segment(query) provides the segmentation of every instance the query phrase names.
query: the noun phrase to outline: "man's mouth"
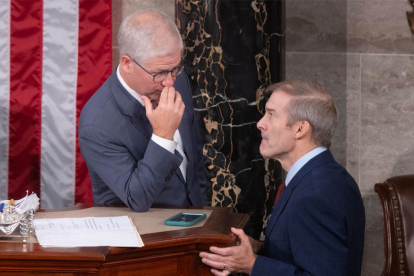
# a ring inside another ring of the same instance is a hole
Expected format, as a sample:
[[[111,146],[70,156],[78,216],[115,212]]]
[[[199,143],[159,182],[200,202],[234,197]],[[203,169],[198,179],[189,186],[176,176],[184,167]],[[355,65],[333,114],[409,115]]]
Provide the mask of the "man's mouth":
[[[159,101],[161,93],[162,92],[157,92],[153,94],[151,98],[152,98],[151,101]]]

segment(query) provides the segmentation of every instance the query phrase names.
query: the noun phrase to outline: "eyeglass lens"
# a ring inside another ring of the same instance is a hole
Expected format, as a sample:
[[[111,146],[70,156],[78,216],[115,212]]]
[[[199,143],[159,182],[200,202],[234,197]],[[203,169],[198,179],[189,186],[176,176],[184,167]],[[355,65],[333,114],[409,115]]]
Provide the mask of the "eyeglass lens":
[[[153,82],[161,82],[167,77],[170,72],[162,72],[160,73],[155,75],[153,80],[155,81]],[[185,66],[181,65],[172,70],[171,73],[172,77],[176,77],[178,75],[183,71],[184,67]]]

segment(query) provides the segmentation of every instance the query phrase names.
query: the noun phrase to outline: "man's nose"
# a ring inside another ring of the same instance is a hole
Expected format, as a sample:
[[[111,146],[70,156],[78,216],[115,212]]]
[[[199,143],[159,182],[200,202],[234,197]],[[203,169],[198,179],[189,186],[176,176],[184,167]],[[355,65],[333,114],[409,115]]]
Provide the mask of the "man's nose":
[[[173,86],[175,81],[175,77],[172,77],[172,76],[171,72],[169,72],[166,78],[162,81],[162,85],[165,87],[171,87]]]
[[[263,117],[257,124],[257,128],[260,130],[264,130],[264,128]]]

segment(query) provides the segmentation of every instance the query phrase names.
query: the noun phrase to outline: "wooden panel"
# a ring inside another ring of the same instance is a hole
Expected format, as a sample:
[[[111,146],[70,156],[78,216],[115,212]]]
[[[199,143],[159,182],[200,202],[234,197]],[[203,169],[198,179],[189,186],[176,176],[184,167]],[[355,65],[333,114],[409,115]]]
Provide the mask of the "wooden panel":
[[[178,263],[177,271],[176,275],[184,276],[185,275],[194,275],[194,258],[196,257],[195,253],[194,255],[185,255],[178,258],[177,265]]]
[[[120,275],[126,276],[145,275],[157,276],[172,275],[177,275],[177,268],[178,258],[168,258],[170,259],[156,260],[150,261],[137,263],[133,264],[129,264],[118,266],[116,271],[110,267],[101,269],[101,270],[106,272],[99,273],[99,276],[104,275],[109,275],[113,276]],[[104,271],[108,269],[108,272]]]
[[[22,243],[14,241],[0,242],[0,276],[21,275],[76,276],[97,275],[102,276],[155,275],[211,275],[209,268],[203,264],[198,256],[199,252],[206,251],[212,245],[224,247],[234,243],[235,238],[230,232],[231,227],[243,228],[248,220],[248,215],[242,214],[231,214],[229,208],[220,208],[204,207],[213,210],[212,214],[202,227],[185,229],[142,235],[145,246],[140,248],[94,247],[72,248],[57,248],[53,247],[45,248],[36,243],[29,243],[26,248],[22,251]],[[71,208],[87,208],[89,205],[78,205]]]

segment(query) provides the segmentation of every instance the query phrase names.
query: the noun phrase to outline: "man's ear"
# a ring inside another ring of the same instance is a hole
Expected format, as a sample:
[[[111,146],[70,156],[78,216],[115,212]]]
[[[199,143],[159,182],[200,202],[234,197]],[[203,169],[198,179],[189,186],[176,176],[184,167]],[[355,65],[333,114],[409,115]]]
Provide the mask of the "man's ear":
[[[299,121],[294,124],[295,136],[296,139],[300,139],[306,136],[311,134],[311,126],[308,121]]]
[[[122,55],[120,61],[120,66],[123,71],[128,74],[130,74],[132,70],[133,63],[130,57],[126,55]]]

